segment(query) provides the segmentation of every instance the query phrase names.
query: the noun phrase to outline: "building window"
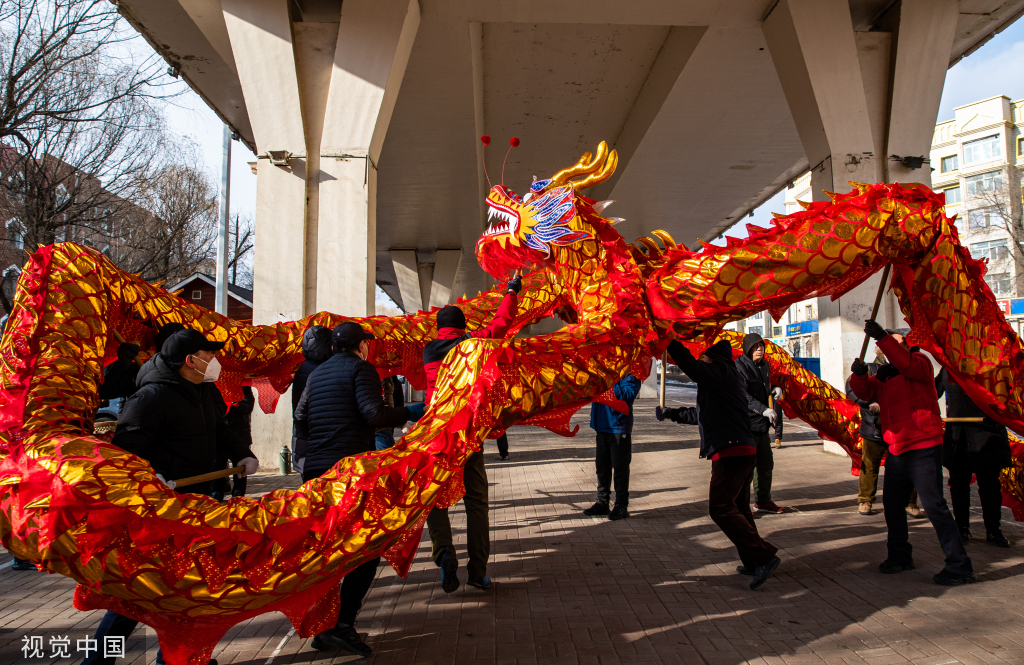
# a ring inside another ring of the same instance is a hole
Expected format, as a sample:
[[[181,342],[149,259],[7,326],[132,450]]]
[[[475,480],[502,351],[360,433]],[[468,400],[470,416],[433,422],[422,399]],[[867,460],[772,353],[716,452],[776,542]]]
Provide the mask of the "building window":
[[[959,186],[952,187],[944,189],[945,201],[946,205],[952,205],[961,203],[961,190]]]
[[[763,326],[750,326],[748,330],[749,333],[754,334],[763,335]]]
[[[805,320],[812,321],[814,317],[813,312],[813,305],[807,304],[809,305],[805,305]]]
[[[21,225],[18,221],[12,220],[6,224],[7,241],[9,245],[17,249],[24,249],[24,231]]]
[[[941,172],[944,173],[957,170],[958,168],[958,158],[957,154],[952,156],[944,157],[941,160]]]
[[[1011,293],[1011,281],[1009,272],[997,273],[985,275],[985,280],[995,295],[1005,295]]]
[[[988,161],[1002,156],[999,134],[963,143],[964,158],[965,164],[970,164],[984,161]]]
[[[967,196],[979,196],[986,192],[996,191],[1002,189],[1003,183],[1001,170],[998,170],[972,176],[966,178]]]
[[[193,290],[192,293],[192,299],[195,300],[201,300],[202,296],[202,291],[200,290]]]
[[[776,337],[781,337],[782,335],[782,327],[780,326],[777,326],[773,327],[773,336]]]
[[[988,207],[975,209],[968,212],[969,227],[972,229],[981,229],[999,225],[1001,216],[997,205]]]
[[[974,243],[970,245],[970,252],[973,258],[978,259],[988,259],[991,261],[997,261],[1009,258],[1009,248],[1007,239],[986,242]]]
[[[1017,157],[1024,157],[1024,137],[1017,137]]]

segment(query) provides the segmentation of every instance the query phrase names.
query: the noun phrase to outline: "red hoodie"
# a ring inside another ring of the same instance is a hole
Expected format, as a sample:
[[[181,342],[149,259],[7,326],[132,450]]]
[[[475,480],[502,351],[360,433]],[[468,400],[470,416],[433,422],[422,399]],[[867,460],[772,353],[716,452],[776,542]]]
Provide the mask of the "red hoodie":
[[[430,406],[438,372],[443,361],[450,351],[463,341],[472,338],[503,338],[517,314],[517,296],[513,291],[506,294],[489,325],[477,331],[467,332],[464,329],[449,327],[439,329],[437,337],[425,346],[423,354],[424,368],[427,380],[427,385],[425,401]]]
[[[933,368],[927,357],[918,351],[905,349],[892,336],[888,335],[877,343],[892,367],[883,366],[875,376],[853,375],[850,381],[853,392],[862,400],[879,403],[880,409],[880,422],[884,440],[889,446],[889,453],[896,455],[912,450],[928,448],[942,445],[944,428],[941,418],[935,386]]]

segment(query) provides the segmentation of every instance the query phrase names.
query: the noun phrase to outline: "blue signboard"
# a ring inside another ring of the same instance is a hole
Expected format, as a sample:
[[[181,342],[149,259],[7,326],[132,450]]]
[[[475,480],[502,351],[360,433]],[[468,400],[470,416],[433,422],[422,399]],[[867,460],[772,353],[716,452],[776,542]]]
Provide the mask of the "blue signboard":
[[[1010,315],[1024,315],[1024,299],[1012,299],[1010,302]]]
[[[815,332],[818,332],[818,320],[811,320],[797,323],[788,324],[786,327],[786,335],[789,336],[807,334]]]

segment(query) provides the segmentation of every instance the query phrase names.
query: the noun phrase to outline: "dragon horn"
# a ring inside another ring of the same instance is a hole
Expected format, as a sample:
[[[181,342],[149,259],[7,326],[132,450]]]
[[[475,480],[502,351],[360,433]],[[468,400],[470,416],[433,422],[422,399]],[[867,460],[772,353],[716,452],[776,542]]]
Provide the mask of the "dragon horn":
[[[580,176],[588,176],[583,179],[572,183],[574,190],[578,191],[596,185],[610,177],[616,169],[618,160],[617,151],[613,150],[609,151],[607,143],[603,141],[598,146],[596,155],[586,152],[574,166],[560,171],[553,176],[548,187],[564,185],[570,182],[572,178]]]
[[[666,250],[675,248],[677,245],[673,238],[668,232],[661,230],[653,230],[650,234],[661,240]]]

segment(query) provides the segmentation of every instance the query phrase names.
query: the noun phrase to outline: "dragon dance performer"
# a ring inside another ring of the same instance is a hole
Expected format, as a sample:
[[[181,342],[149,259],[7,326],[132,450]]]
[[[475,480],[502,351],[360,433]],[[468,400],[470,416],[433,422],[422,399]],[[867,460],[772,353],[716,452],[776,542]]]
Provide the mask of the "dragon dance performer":
[[[943,494],[941,473],[943,429],[931,362],[915,347],[911,348],[897,331],[886,330],[873,320],[867,320],[864,329],[886,356],[888,363],[873,376],[868,376],[868,366],[858,357],[851,366],[851,386],[859,399],[879,403],[882,437],[889,447],[883,493],[883,504],[888,533],[887,543],[888,557],[878,566],[881,573],[892,574],[915,569],[908,532],[906,506],[912,490],[917,489],[925,512],[932,523],[945,556],[946,566],[932,578],[939,585],[954,586],[976,582],[977,578]]]
[[[183,328],[169,336],[158,353],[139,370],[138,390],[129,398],[118,422],[112,444],[148,461],[168,486],[180,493],[207,494],[209,482],[179,487],[166,478],[181,478],[207,473],[215,469],[218,454],[225,454],[245,468],[244,475],[256,473],[258,462],[248,447],[236,437],[224,420],[223,400],[213,382],[219,377],[220,364],[215,355],[226,344],[208,340],[198,331]],[[108,610],[101,621],[94,638],[100,644],[106,636],[128,637],[139,622]],[[85,659],[83,665],[114,665],[114,657],[101,657],[98,652]],[[163,664],[162,653],[158,651],[157,664]]]
[[[735,364],[745,385],[751,430],[755,440],[756,462],[753,486],[755,497],[755,507],[759,512],[782,513],[785,509],[772,501],[771,494],[774,460],[769,431],[778,428],[781,418],[776,408],[768,405],[770,396],[777,405],[783,396],[781,387],[772,385],[769,366],[765,356],[765,345],[760,333],[747,333],[743,339],[743,353]]]
[[[406,407],[388,407],[384,400],[379,375],[373,365],[366,360],[369,349],[368,341],[374,339],[374,335],[363,330],[357,322],[346,322],[335,327],[332,335],[334,354],[310,374],[294,413],[296,436],[308,442],[302,477],[303,483],[322,476],[344,458],[375,450],[375,429],[381,427],[397,427],[421,415]],[[310,645],[315,649],[340,648],[364,657],[372,654],[371,648],[363,642],[354,627],[356,616],[373,581],[380,560],[379,556],[363,563],[344,576],[340,589],[340,606],[335,628],[316,634]]]
[[[512,324],[518,309],[518,294],[522,287],[522,278],[518,275],[507,283],[506,293],[490,324],[481,330],[466,333],[466,317],[458,306],[447,306],[438,311],[436,317],[437,337],[424,347],[423,356],[424,370],[427,378],[426,405],[431,403],[438,373],[446,356],[464,340],[476,338],[502,338]],[[465,463],[463,479],[465,490],[464,498],[467,516],[468,584],[481,589],[489,588],[492,580],[485,574],[490,551],[489,528],[488,483],[482,448],[468,457]],[[432,559],[442,572],[442,588],[447,594],[456,591],[460,585],[457,574],[458,562],[453,543],[453,537],[448,509],[435,507],[428,516],[427,525],[432,547]]]
[[[759,536],[750,507],[750,488],[756,465],[755,439],[751,431],[746,388],[733,359],[732,347],[727,340],[721,340],[707,349],[698,361],[681,342],[673,340],[666,349],[673,360],[698,386],[696,409],[689,410],[656,408],[657,420],[669,419],[684,424],[698,424],[701,438],[700,456],[712,460],[712,470],[709,491],[709,512],[712,519],[737,548],[742,564],[737,569],[741,574],[753,576],[749,587],[756,590],[767,581],[781,562],[775,546]]]

